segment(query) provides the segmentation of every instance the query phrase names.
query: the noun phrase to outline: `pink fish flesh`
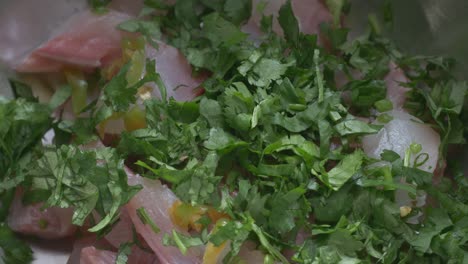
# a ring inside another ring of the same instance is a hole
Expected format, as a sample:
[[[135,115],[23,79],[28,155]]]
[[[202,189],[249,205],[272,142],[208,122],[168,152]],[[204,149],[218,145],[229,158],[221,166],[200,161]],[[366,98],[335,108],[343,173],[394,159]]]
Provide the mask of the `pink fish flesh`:
[[[147,179],[134,174],[129,170],[126,171],[129,178],[129,184],[140,184],[144,187],[126,206],[133,223],[138,233],[142,236],[158,257],[161,263],[166,264],[179,263],[177,264],[192,263],[201,263],[204,250],[202,247],[193,247],[189,249],[184,256],[177,247],[165,246],[162,243],[162,239],[165,233],[170,233],[174,230],[186,235],[188,234],[173,224],[169,215],[169,210],[174,203],[178,199],[172,191],[167,186],[163,185],[160,181]],[[144,224],[138,215],[136,210],[140,208],[144,208],[148,214],[161,231],[156,234],[149,225]]]
[[[104,250],[99,250],[97,249],[93,246],[89,247],[86,247],[81,250],[80,260],[80,264],[113,264],[115,263],[117,258],[117,254],[115,252]]]
[[[9,214],[7,220],[9,226],[16,232],[28,235],[32,235],[43,238],[50,239],[56,239],[66,237],[74,234],[76,227],[72,223],[73,208],[66,208],[52,207],[41,210],[43,203],[28,205],[22,205],[22,191],[17,190],[13,201],[11,205]]]
[[[67,65],[86,69],[105,66],[121,55],[121,42],[126,33],[117,29],[119,24],[131,18],[129,15],[114,11],[110,11],[101,16],[90,11],[84,11],[73,16],[63,25],[51,39],[47,41],[34,51],[14,68],[21,72],[47,72],[60,70]]]

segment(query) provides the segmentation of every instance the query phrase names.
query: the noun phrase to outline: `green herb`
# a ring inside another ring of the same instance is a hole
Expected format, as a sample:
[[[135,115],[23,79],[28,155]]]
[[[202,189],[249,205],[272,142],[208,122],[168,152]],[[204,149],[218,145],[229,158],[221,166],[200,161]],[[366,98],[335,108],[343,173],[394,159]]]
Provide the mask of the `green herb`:
[[[32,150],[38,146],[45,132],[51,128],[52,120],[50,116],[52,111],[48,106],[33,102],[28,102],[24,99],[17,99],[12,101],[0,101],[0,137],[0,171],[2,171],[0,186],[0,198],[2,201],[2,207],[0,211],[0,219],[3,220],[7,216],[9,205],[13,196],[14,188],[25,180],[25,172],[32,161],[33,157]]]
[[[58,148],[46,148],[39,159],[28,166],[27,176],[32,182],[31,190],[39,190],[48,191],[50,194],[46,201],[45,207],[58,206],[64,208],[74,207],[74,213],[72,223],[78,225],[82,225],[93,210],[97,211],[102,217],[99,223],[88,230],[95,232],[99,231],[114,221],[118,214],[118,209],[142,188],[138,186],[127,186],[127,176],[123,169],[123,162],[113,150],[103,148],[98,150],[82,150],[72,145],[66,146],[64,145]]]
[[[67,85],[65,85],[55,92],[49,102],[49,105],[51,109],[55,109],[63,104],[69,99],[73,92],[71,87]]]
[[[192,237],[181,234],[174,230],[173,229],[171,234],[166,234],[163,238],[163,245],[168,246],[174,246],[178,247],[181,252],[185,255],[187,251],[190,247],[194,247],[199,246],[204,244],[204,242],[198,237]]]
[[[392,102],[386,99],[384,99],[382,100],[376,101],[374,104],[376,108],[379,112],[385,112],[389,111],[393,109],[393,105]]]
[[[298,41],[300,33],[297,19],[296,18],[292,9],[291,1],[289,0],[281,7],[279,11],[279,15],[278,20],[282,28],[285,35],[286,40],[290,41],[292,43],[296,44]]]
[[[112,1],[110,0],[88,0],[88,3],[93,10],[97,13],[104,13],[107,11],[106,6]]]
[[[158,85],[159,89],[164,89],[159,75],[156,71],[155,61],[148,61],[146,64],[146,76],[134,84],[130,85],[127,79],[127,73],[130,69],[133,66],[129,63],[122,67],[118,74],[104,87],[104,100],[111,106],[114,111],[119,112],[123,112],[127,110],[130,106],[136,102],[136,97],[137,89],[143,85],[149,82],[154,82]],[[166,99],[166,93],[161,93],[162,98]]]
[[[149,225],[155,234],[159,233],[160,231],[160,229],[150,217],[144,207],[142,207],[137,209],[137,214],[143,224],[148,225]]]
[[[345,158],[325,175],[321,176],[318,176],[322,181],[336,191],[340,189],[361,167],[364,154],[360,151],[357,151],[352,154],[345,156]]]
[[[158,46],[157,41],[161,39],[161,32],[159,24],[156,20],[150,21],[145,21],[132,19],[124,22],[118,25],[118,28],[125,31],[135,33],[141,33],[145,38],[153,47],[157,48]]]
[[[208,15],[203,18],[203,24],[204,24],[202,33],[205,37],[211,41],[214,46],[222,46],[227,47],[232,46],[237,44],[245,39],[247,35],[239,30],[240,29],[230,22],[223,19],[218,13],[213,13]]]
[[[350,6],[344,1],[326,1],[333,13],[334,25],[324,24],[321,32],[331,44],[332,53],[316,44],[317,37],[301,34],[289,0],[280,8],[278,21],[286,38],[277,37],[272,31],[272,18],[263,17],[262,24],[265,34],[254,46],[239,28],[240,17],[225,13],[227,5],[238,11],[245,7],[243,1],[235,5],[226,1],[204,1],[199,6],[199,16],[189,12],[194,4],[179,2],[171,8],[159,25],[171,32],[168,41],[180,49],[197,69],[205,69],[213,74],[202,84],[206,92],[192,104],[151,100],[146,102],[148,129],[124,135],[120,150],[139,154],[142,159],[136,163],[146,170],[144,176],[168,181],[179,198],[187,203],[214,206],[232,218],[207,237],[215,246],[230,240],[231,249],[224,261],[234,261],[243,243],[252,239],[265,250],[267,260],[286,261],[280,252],[289,248],[296,252],[294,260],[300,263],[327,263],[373,261],[388,263],[403,259],[418,261],[427,257],[446,259],[436,253],[422,252],[422,248],[410,243],[416,239],[415,233],[422,231],[425,223],[410,225],[400,215],[400,206],[393,200],[397,191],[407,192],[412,196],[428,190],[431,174],[417,169],[428,158],[422,153],[412,153],[417,159],[411,165],[392,151],[384,151],[381,159],[370,159],[357,147],[363,135],[378,133],[382,126],[370,124],[354,117],[365,115],[385,124],[392,119],[384,113],[394,108],[388,100],[385,79],[391,61],[404,65],[402,56],[389,41],[372,32],[354,40],[347,40],[348,30],[339,26],[339,18]],[[186,253],[188,238],[177,232],[165,237],[166,244],[176,245]],[[443,110],[455,116],[461,99],[456,101],[445,95]],[[295,244],[295,235],[300,231],[310,235],[301,246]],[[337,87],[335,75],[342,72],[348,80],[344,86]],[[318,226],[314,226],[307,220],[312,214]],[[456,84],[452,89],[456,95],[461,86]],[[414,214],[424,209],[412,208]],[[409,184],[400,184],[404,178]],[[432,238],[446,230],[438,231]]]
[[[18,80],[13,79],[9,79],[9,83],[13,90],[13,95],[14,93],[15,98],[23,98],[28,101],[33,102],[37,102],[37,98],[33,95],[31,87],[24,83]]]
[[[33,253],[29,246],[23,241],[16,237],[12,230],[2,223],[0,226],[0,248],[2,251],[2,256],[0,257],[5,264],[26,263],[31,263],[33,259]]]
[[[132,242],[128,242],[120,245],[118,251],[116,262],[116,264],[126,264],[128,260],[128,256],[130,255],[132,251],[132,246],[135,244]]]

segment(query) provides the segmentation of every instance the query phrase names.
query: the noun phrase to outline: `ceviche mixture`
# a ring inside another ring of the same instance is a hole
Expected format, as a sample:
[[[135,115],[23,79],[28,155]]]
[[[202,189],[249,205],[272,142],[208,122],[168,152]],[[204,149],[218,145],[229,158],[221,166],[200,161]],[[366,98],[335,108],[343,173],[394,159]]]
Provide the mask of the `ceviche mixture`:
[[[92,0],[87,9],[71,16],[44,41],[27,53],[14,46],[0,51],[2,60],[16,74],[9,80],[16,99],[0,98],[0,255],[5,263],[29,263],[35,258],[24,237],[37,237],[45,241],[67,238],[75,242],[68,263],[325,263],[468,263],[468,180],[461,157],[468,130],[467,84],[451,75],[455,60],[430,56],[409,56],[400,52],[391,41],[381,36],[382,28],[392,26],[392,8],[388,0],[382,19],[370,14],[368,28],[362,36],[352,38],[345,19],[352,5],[347,0],[184,0],[106,1]]]

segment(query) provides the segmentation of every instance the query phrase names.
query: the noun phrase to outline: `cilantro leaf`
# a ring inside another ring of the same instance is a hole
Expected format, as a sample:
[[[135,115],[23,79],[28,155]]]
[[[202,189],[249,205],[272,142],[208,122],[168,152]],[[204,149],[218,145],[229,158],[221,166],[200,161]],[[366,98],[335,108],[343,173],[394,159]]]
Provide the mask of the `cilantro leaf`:
[[[148,21],[139,20],[135,19],[130,19],[119,24],[118,27],[121,30],[133,33],[141,33],[150,43],[153,47],[157,47],[157,41],[161,39],[162,35],[161,30],[159,24],[156,20]]]
[[[301,205],[299,204],[299,200],[306,191],[305,188],[298,187],[286,193],[281,193],[273,196],[270,201],[272,208],[270,216],[269,226],[278,232],[284,234],[292,230],[296,225],[296,219],[300,216],[300,211]]]
[[[231,241],[231,249],[230,254],[229,252],[230,257],[236,256],[239,252],[240,246],[247,238],[251,231],[251,229],[247,224],[236,221],[228,221],[225,225],[219,226],[214,233],[209,236],[209,241],[213,243],[216,247],[227,241]]]
[[[213,13],[204,17],[203,18],[203,27],[202,31],[205,37],[211,41],[215,47],[221,46],[228,47],[235,45],[239,43],[245,39],[248,36],[240,30],[240,29],[230,22],[224,19],[217,13]]]
[[[216,192],[216,187],[220,183],[221,177],[215,175],[215,174],[219,159],[219,156],[214,152],[209,152],[205,159],[202,163],[199,163],[193,168],[191,177],[185,179],[179,184],[174,189],[177,196],[182,200],[187,202],[192,201],[198,204],[204,204],[218,194]]]
[[[130,84],[127,77],[127,73],[131,70],[132,64],[128,63],[122,67],[117,75],[109,81],[104,88],[104,100],[112,107],[115,112],[125,112],[130,106],[136,102],[136,97],[137,89],[144,85],[145,83],[152,82],[156,83],[161,91],[161,96],[163,100],[166,100],[166,94],[164,84],[162,84],[161,78],[156,71],[155,61],[148,60],[146,64],[146,73],[144,77],[140,80],[134,84]]]
[[[346,6],[348,4],[346,0],[326,0],[326,4],[331,13],[333,17],[333,23],[337,28],[340,24],[341,17]]]
[[[181,252],[185,255],[187,251],[190,247],[194,247],[204,245],[203,241],[199,237],[195,237],[187,236],[178,232],[174,230],[173,229],[171,234],[165,234],[163,238],[163,245],[168,246],[174,246],[178,247]]]
[[[203,98],[201,102],[200,103],[200,115],[202,115],[209,123],[211,127],[224,127],[224,118],[222,112],[222,110],[220,104],[216,101],[211,99]]]
[[[346,89],[351,89],[351,95],[352,105],[363,111],[367,111],[377,102],[386,98],[386,87],[384,81],[378,80],[355,80],[357,81],[352,81],[347,84]]]
[[[448,215],[443,209],[436,209],[434,208],[428,211],[428,220],[423,228],[422,227],[412,241],[411,239],[410,243],[414,248],[416,250],[425,253],[429,250],[431,243],[432,239],[437,235],[441,233],[445,228],[449,227],[453,224]]]
[[[25,263],[31,263],[33,259],[33,253],[30,247],[23,241],[16,237],[12,230],[3,223],[0,226],[0,248],[2,252],[0,257],[2,261],[6,264]]]
[[[239,25],[250,17],[252,6],[252,0],[226,0],[224,6],[224,11],[227,16],[234,24]]]
[[[335,128],[340,135],[343,136],[355,134],[374,134],[378,132],[382,127],[377,125],[368,124],[364,122],[359,120],[355,120],[351,119],[352,120],[345,120],[335,125]]]
[[[294,61],[284,64],[277,60],[276,59],[262,58],[261,55],[262,54],[254,53],[249,57],[249,59],[245,61],[238,67],[238,71],[244,76],[248,76],[248,80],[250,84],[261,87],[268,86],[270,85],[272,81],[278,80],[286,71],[290,66],[294,64]]]
[[[224,152],[229,151],[234,148],[247,145],[247,143],[245,142],[239,141],[234,138],[225,132],[219,129],[214,128],[210,130],[210,134],[208,139],[204,144],[205,147],[210,150],[215,150]]]
[[[25,180],[25,176],[24,172],[28,167],[33,157],[30,153],[40,142],[46,131],[52,127],[51,110],[49,106],[33,102],[29,102],[24,99],[18,99],[10,101],[0,101],[0,137],[0,171],[2,171],[0,178],[0,198],[2,201],[2,207],[0,211],[0,219],[4,219],[7,215],[10,201],[13,198],[14,188]]]
[[[363,161],[364,155],[363,151],[358,150],[344,157],[342,161],[327,173],[323,175],[318,175],[319,179],[335,191],[340,189],[361,167]]]
[[[128,256],[130,255],[132,250],[133,242],[126,242],[128,243],[124,243],[119,246],[118,252],[115,264],[126,264],[128,260]]]
[[[104,88],[104,94],[106,99],[112,106],[114,110],[118,112],[122,112],[128,109],[130,105],[136,102],[135,96],[137,91],[137,87],[127,87],[128,83],[126,77],[126,75],[130,67],[130,64],[126,64],[125,66],[121,68],[118,74],[113,78],[111,80]]]
[[[9,83],[12,88],[13,92],[15,98],[23,98],[28,101],[33,102],[37,102],[38,100],[33,94],[32,90],[30,86],[18,80],[13,79],[9,79]]]
[[[103,217],[99,223],[90,229],[91,233],[99,231],[114,221],[118,214],[118,209],[140,190],[141,186],[128,186],[126,173],[123,169],[123,161],[119,159],[115,152],[108,149],[101,149],[97,151],[81,150],[74,146],[64,145],[57,149],[51,148],[45,149],[42,157],[32,164],[26,175],[32,179],[32,189],[49,191],[50,195],[47,200],[45,206],[58,206],[64,208],[74,207],[72,222],[77,225],[82,225],[94,209]]]
[[[278,20],[283,30],[286,40],[290,41],[292,43],[296,44],[300,35],[299,27],[297,19],[293,11],[291,3],[291,0],[289,0],[280,8],[279,13]]]

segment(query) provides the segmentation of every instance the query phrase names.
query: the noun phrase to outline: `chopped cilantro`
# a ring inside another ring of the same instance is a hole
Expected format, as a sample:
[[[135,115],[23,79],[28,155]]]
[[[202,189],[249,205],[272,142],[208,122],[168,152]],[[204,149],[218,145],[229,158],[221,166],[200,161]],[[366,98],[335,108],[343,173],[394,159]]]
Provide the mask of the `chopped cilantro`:
[[[298,42],[298,39],[300,34],[298,22],[296,17],[292,9],[291,0],[288,0],[281,8],[279,11],[279,15],[278,20],[282,28],[285,35],[286,40],[287,40],[294,44]]]
[[[6,264],[25,263],[31,263],[33,259],[33,253],[29,246],[23,241],[16,237],[12,230],[9,229],[3,222],[0,226],[0,257],[2,261]]]
[[[154,222],[150,217],[144,207],[142,207],[137,209],[137,214],[143,224],[148,225],[151,227],[152,231],[156,234],[160,232],[160,229]]]
[[[51,116],[52,110],[49,106],[33,102],[29,102],[22,98],[11,101],[0,101],[0,170],[2,173],[0,176],[0,198],[2,202],[2,206],[0,210],[0,220],[4,220],[7,216],[9,205],[13,196],[14,188],[25,181],[25,171],[29,166],[33,158],[32,150],[39,146],[40,142],[46,131],[50,129],[52,125],[52,121]]]
[[[98,13],[102,13],[106,11],[106,6],[112,1],[110,0],[88,0],[88,3],[93,10]]]
[[[174,230],[172,230],[171,234],[166,234],[163,238],[163,245],[168,246],[174,246],[178,247],[181,252],[185,255],[187,251],[190,247],[194,247],[203,245],[204,243],[202,239],[198,237],[193,237],[184,235]]]
[[[128,260],[128,256],[130,255],[132,250],[131,248],[133,245],[133,243],[132,242],[128,242],[120,245],[118,251],[117,258],[115,263],[118,264],[126,264]]]
[[[74,207],[72,223],[78,225],[82,225],[94,209],[102,216],[101,222],[89,229],[92,233],[99,231],[114,221],[118,214],[118,210],[120,206],[127,203],[131,197],[139,191],[140,186],[127,186],[127,177],[123,169],[123,163],[112,149],[82,150],[72,145],[57,147],[46,147],[40,158],[29,164],[26,175],[32,183],[31,190],[48,191],[50,194],[46,201],[46,206],[58,206],[64,208]]]

